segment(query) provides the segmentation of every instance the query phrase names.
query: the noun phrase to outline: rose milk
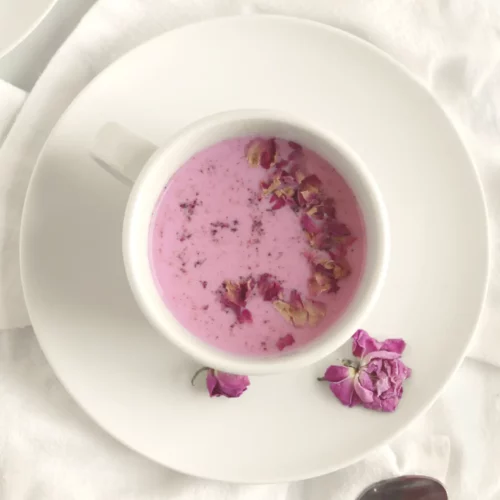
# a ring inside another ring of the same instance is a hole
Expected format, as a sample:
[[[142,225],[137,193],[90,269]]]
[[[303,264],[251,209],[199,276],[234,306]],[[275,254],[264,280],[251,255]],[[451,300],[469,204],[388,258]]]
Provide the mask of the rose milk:
[[[363,218],[354,194],[339,173],[325,160],[312,151],[300,148],[300,158],[297,162],[303,175],[314,176],[321,181],[322,196],[334,201],[335,219],[348,227],[351,236],[342,251],[342,263],[347,262],[351,273],[336,282],[335,289],[311,296],[310,280],[314,273],[316,262],[330,258],[326,252],[312,247],[302,219],[307,207],[299,210],[288,200],[284,206],[271,202],[270,196],[263,195],[262,181],[266,183],[279,171],[278,160],[292,158],[297,145],[277,138],[274,142],[277,152],[272,168],[251,167],[247,154],[252,138],[245,137],[222,141],[194,155],[171,178],[157,203],[150,230],[150,264],[157,287],[165,305],[185,328],[204,341],[222,350],[236,354],[263,355],[294,349],[306,344],[323,333],[343,314],[353,297],[363,272],[366,249],[366,240]],[[324,315],[317,324],[296,324],[278,310],[278,303],[287,306],[291,291],[296,291],[303,301],[313,300],[324,308]],[[225,300],[228,283],[251,283],[243,307],[234,307]],[[260,277],[268,272],[280,286],[279,297],[265,301],[257,285]],[[250,314],[239,316],[244,309]]]

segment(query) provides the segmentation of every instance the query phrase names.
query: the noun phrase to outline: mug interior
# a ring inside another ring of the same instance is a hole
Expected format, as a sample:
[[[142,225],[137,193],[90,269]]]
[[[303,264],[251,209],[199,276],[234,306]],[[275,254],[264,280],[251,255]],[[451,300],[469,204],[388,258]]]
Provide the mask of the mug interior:
[[[126,270],[134,294],[142,310],[151,323],[172,342],[205,365],[235,373],[255,374],[282,371],[311,364],[332,352],[351,336],[360,325],[360,321],[375,301],[381,286],[388,257],[388,227],[383,204],[373,179],[357,156],[339,140],[310,124],[296,118],[273,111],[234,111],[212,116],[190,125],[154,154],[138,178],[131,194],[125,215],[123,246]],[[365,268],[353,297],[341,317],[319,336],[300,348],[265,357],[239,355],[223,351],[207,343],[190,332],[177,320],[164,303],[154,279],[149,259],[150,245],[150,225],[157,203],[164,188],[174,173],[196,153],[224,140],[250,136],[274,137],[296,142],[315,152],[329,162],[345,180],[355,195],[364,219],[366,238]]]

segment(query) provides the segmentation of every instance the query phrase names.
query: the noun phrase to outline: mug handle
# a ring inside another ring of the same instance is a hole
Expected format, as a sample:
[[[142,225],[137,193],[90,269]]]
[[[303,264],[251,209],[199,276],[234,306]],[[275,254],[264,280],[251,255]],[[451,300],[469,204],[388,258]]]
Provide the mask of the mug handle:
[[[149,159],[158,148],[149,141],[132,133],[127,129],[116,123],[107,123],[100,129],[90,150],[90,155],[100,166],[114,177],[127,186],[131,187],[134,183],[142,169]]]

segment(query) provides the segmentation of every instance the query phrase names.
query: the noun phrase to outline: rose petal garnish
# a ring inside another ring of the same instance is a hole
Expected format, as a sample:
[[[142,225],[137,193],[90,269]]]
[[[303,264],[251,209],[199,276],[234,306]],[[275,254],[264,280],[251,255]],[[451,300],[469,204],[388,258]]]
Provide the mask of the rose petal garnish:
[[[334,204],[333,199],[329,198],[320,201],[318,204],[310,206],[305,212],[311,217],[318,220],[322,220],[326,218],[334,218],[336,214],[336,210]]]
[[[339,289],[336,279],[319,272],[315,272],[312,277],[308,281],[308,289],[311,296],[317,296],[323,293],[336,293]]]
[[[298,166],[304,166],[305,164],[305,157],[304,153],[302,149],[295,149],[290,152],[287,158],[288,161]]]
[[[225,294],[225,298],[230,302],[240,307],[244,307],[249,294],[254,287],[253,280],[249,279],[250,280],[243,281],[239,283],[233,282],[228,280],[224,282]]]
[[[272,209],[275,210],[281,208],[287,204],[287,202],[292,200],[295,194],[295,190],[289,186],[285,186],[285,187],[277,189],[273,192],[270,201],[272,205]]]
[[[273,179],[269,182],[261,182],[262,194],[263,198],[264,197],[272,193],[281,186],[281,180],[277,177],[273,177]]]
[[[411,376],[411,369],[405,365],[400,358],[406,346],[405,342],[401,339],[388,339],[383,342],[374,339],[365,330],[358,330],[353,337],[353,354],[361,359],[359,363],[345,361],[342,366],[330,366],[326,371],[324,377],[318,380],[324,380],[330,382],[330,388],[342,404],[349,406],[360,404],[366,408],[384,412],[391,412],[396,409],[403,395],[403,384],[406,379]]]
[[[326,313],[326,304],[312,300],[307,300],[303,301],[300,295],[296,290],[291,290],[289,303],[281,299],[273,301],[273,305],[278,312],[282,315],[285,320],[297,327],[302,327],[308,324],[312,326],[315,326],[322,320]]]
[[[406,342],[402,339],[388,339],[383,342],[378,341],[372,337],[365,331],[360,329],[356,331],[353,337],[353,342],[352,349],[353,355],[360,358],[364,358],[373,352],[391,352],[401,356],[406,347]]]
[[[276,279],[276,278],[268,273],[263,273],[259,278],[257,284],[257,288],[259,293],[262,297],[264,301],[273,301],[279,298],[280,293],[282,292],[282,288],[280,283]]]
[[[292,308],[299,309],[303,309],[304,305],[301,297],[297,290],[296,291],[295,289],[291,291],[290,296],[289,302],[292,307]]]
[[[297,183],[295,178],[293,174],[292,173],[285,170],[282,170],[279,174],[279,178],[282,184],[296,186]]]
[[[290,172],[291,174],[294,178],[297,184],[299,184],[306,178],[306,174],[303,171],[298,165],[295,165],[291,168]]]
[[[239,283],[227,280],[223,283],[223,291],[220,298],[222,305],[227,308],[232,310],[236,315],[237,321],[240,323],[252,323],[253,319],[251,313],[245,308],[247,300],[255,285],[255,281],[251,277],[246,280],[239,282]]]
[[[273,194],[278,197],[288,199],[286,198],[291,198],[295,195],[295,191],[292,186],[291,188],[290,186],[285,186],[285,187],[275,190]]]
[[[246,155],[249,165],[254,168],[260,166],[266,169],[268,169],[275,163],[277,154],[276,142],[274,138],[268,139],[256,138],[249,142],[246,147]]]
[[[282,315],[285,320],[297,327],[302,327],[306,325],[308,320],[308,315],[307,311],[303,308],[294,308],[288,303],[282,300],[277,300],[273,302],[273,305],[278,312]]]
[[[252,315],[248,309],[242,309],[238,312],[237,317],[237,321],[240,323],[252,323],[253,321]]]
[[[312,219],[312,218],[307,215],[307,214],[303,214],[300,220],[302,228],[309,234],[307,235],[316,235],[320,230],[316,225]]]
[[[354,378],[356,374],[356,370],[351,367],[333,365],[327,369],[323,378],[319,379],[330,382],[329,386],[331,391],[343,405],[350,407],[356,406],[359,402],[359,399],[354,390]]]
[[[329,219],[324,222],[323,231],[331,236],[335,238],[344,238],[351,235],[349,228],[344,224],[335,219]],[[344,241],[338,240],[343,243],[345,243]]]
[[[287,334],[286,336],[280,337],[276,343],[276,347],[277,347],[279,351],[281,351],[287,347],[288,347],[294,344],[295,340],[292,334]]]
[[[298,199],[300,206],[305,207],[308,205],[317,204],[321,203],[321,189],[322,183],[316,175],[307,175],[300,183],[298,189]]]
[[[230,398],[236,398],[241,396],[247,389],[250,384],[249,376],[231,374],[212,369],[208,369],[206,379],[206,385],[210,397],[215,397],[224,396]]]
[[[281,198],[277,196],[274,192],[270,199],[271,207],[272,210],[277,210],[285,206],[287,203],[285,198]]]
[[[275,168],[277,169],[281,169],[285,168],[288,164],[288,160],[282,159],[275,164]]]
[[[304,307],[308,314],[308,322],[311,326],[315,326],[319,324],[326,314],[326,305],[322,302],[311,300],[306,300],[304,303]]]
[[[288,144],[292,150],[301,150],[303,149],[301,145],[293,141],[288,141]]]

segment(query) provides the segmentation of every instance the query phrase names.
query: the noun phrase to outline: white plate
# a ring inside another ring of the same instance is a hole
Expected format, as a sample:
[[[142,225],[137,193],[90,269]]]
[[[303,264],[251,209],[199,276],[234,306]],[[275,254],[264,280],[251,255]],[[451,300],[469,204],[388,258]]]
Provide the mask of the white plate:
[[[24,40],[41,22],[48,14],[58,0],[0,0],[0,58],[12,50]]]
[[[454,128],[436,102],[403,68],[374,47],[346,33],[316,23],[280,17],[240,17],[215,20],[170,32],[132,51],[101,74],[78,97],[55,128],[43,152],[31,183],[22,228],[22,273],[29,312],[43,350],[64,385],[91,417],[121,442],[160,463],[188,474],[236,482],[274,482],[318,476],[354,462],[401,430],[429,406],[462,360],[474,331],[485,292],[488,258],[485,207],[476,172]],[[404,359],[413,370],[400,408],[392,415],[342,407],[315,377],[322,374],[328,362],[289,375],[253,378],[251,389],[239,400],[209,399],[202,388],[190,388],[190,376],[197,366],[151,329],[138,310],[127,287],[121,256],[121,224],[128,191],[92,162],[87,152],[99,127],[113,120],[158,143],[197,118],[222,110],[253,107],[281,109],[303,115],[334,131],[358,152],[376,177],[389,211],[393,250],[386,284],[374,313],[362,327],[378,337],[403,336],[409,345]]]

